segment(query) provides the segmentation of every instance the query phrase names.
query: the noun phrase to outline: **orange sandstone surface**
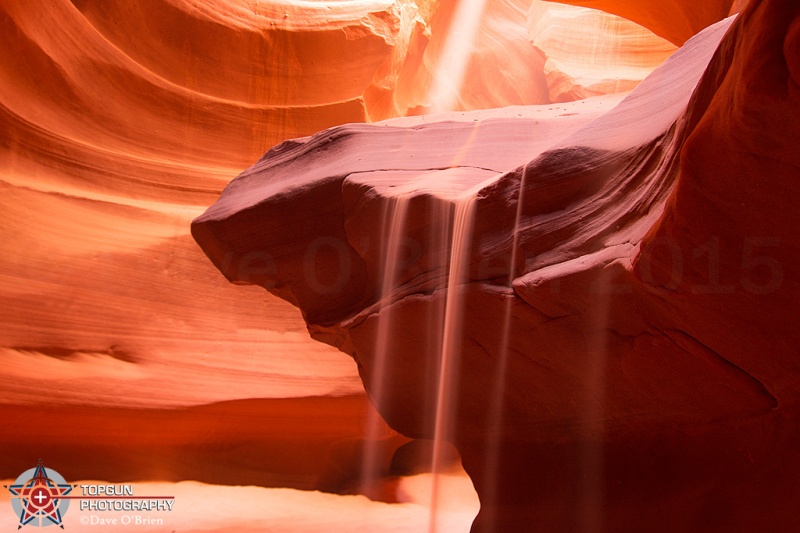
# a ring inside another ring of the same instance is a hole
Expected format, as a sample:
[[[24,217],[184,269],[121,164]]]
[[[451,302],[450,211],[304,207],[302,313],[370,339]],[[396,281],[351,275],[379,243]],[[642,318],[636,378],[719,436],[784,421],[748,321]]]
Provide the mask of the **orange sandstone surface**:
[[[177,493],[185,514],[151,530],[243,530],[253,523],[225,521],[202,504],[212,500],[250,502],[273,509],[259,519],[279,531],[418,531],[427,526],[426,476],[391,478],[381,490],[383,502],[311,491],[353,493],[356,487],[369,404],[352,358],[309,337],[303,313],[258,287],[230,286],[191,238],[190,223],[216,201],[224,187],[274,145],[343,124],[395,120],[385,128],[416,129],[429,136],[429,153],[459,142],[464,146],[504,135],[502,118],[520,119],[520,133],[488,159],[478,153],[472,165],[510,171],[607,112],[690,36],[729,14],[732,2],[645,4],[634,2],[586,2],[609,13],[597,13],[540,1],[424,2],[374,0],[319,3],[288,1],[213,0],[7,0],[0,4],[0,414],[0,478],[13,479],[41,459],[72,482],[83,478],[136,483]],[[467,531],[478,509],[469,478],[454,474],[443,530]],[[381,456],[388,473],[393,452],[409,439],[383,426]],[[368,237],[371,204],[360,196],[364,185],[353,181],[349,190]],[[0,522],[11,528],[17,521],[7,505]],[[450,111],[445,115],[398,118],[430,111]],[[326,284],[325,269],[312,272]],[[73,510],[67,526],[79,527]],[[388,168],[377,159],[371,170]]]

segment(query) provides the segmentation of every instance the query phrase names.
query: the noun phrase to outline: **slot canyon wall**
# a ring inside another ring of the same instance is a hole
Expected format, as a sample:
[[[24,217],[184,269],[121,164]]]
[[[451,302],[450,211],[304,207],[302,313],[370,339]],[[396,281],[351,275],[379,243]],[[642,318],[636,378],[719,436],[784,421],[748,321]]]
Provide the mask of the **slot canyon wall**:
[[[535,0],[344,2],[7,0],[0,5],[0,228],[0,384],[2,479],[13,479],[41,458],[67,478],[165,484],[193,505],[165,530],[260,529],[253,516],[280,531],[415,531],[427,527],[427,505],[415,479],[388,472],[393,453],[411,440],[432,438],[430,389],[437,376],[431,346],[441,342],[426,317],[439,317],[446,298],[450,242],[431,235],[449,235],[454,198],[478,186],[462,298],[465,310],[452,439],[482,503],[473,531],[558,531],[612,530],[711,531],[794,530],[796,408],[797,238],[791,218],[796,212],[798,11],[789,1],[755,1],[736,22],[727,18],[745,2],[571,2],[572,6]],[[380,455],[388,474],[377,499],[294,490],[355,493],[369,417],[374,347],[381,312],[395,324],[386,373],[393,377],[380,402]],[[411,198],[401,237],[413,247],[388,295],[379,298],[385,211],[399,192]],[[461,503],[439,530],[467,531],[478,509],[461,485],[447,486]],[[254,502],[234,523],[196,501],[235,499]],[[506,315],[510,341],[504,341],[498,317]]]
[[[193,236],[230,281],[256,283],[300,307],[312,336],[351,355],[378,410],[393,428],[410,437],[435,438],[443,399],[436,389],[449,380],[453,440],[482,500],[472,531],[714,531],[795,530],[798,520],[790,510],[800,488],[797,482],[797,320],[791,311],[798,296],[798,234],[791,220],[796,216],[798,116],[797,44],[800,10],[790,2],[754,2],[735,22],[729,18],[695,35],[619,103],[597,117],[574,112],[576,105],[531,107],[510,117],[494,112],[339,127],[275,147],[228,186],[218,201],[193,223]],[[390,288],[382,281],[392,239],[402,241]],[[378,352],[381,321],[389,321],[385,362]],[[449,329],[454,301],[464,315]],[[448,342],[457,346],[446,364]]]

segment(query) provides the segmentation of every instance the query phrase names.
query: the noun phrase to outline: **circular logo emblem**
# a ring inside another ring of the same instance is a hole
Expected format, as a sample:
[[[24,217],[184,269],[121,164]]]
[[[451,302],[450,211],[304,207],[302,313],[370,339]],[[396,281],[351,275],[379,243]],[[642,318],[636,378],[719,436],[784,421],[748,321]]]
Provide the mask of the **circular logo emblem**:
[[[40,460],[37,466],[22,473],[8,489],[12,493],[11,502],[14,512],[19,518],[19,527],[30,525],[36,527],[45,527],[53,525],[57,525],[63,528],[62,519],[69,507],[70,498],[66,497],[75,486],[66,483],[65,479],[54,470],[45,468]]]

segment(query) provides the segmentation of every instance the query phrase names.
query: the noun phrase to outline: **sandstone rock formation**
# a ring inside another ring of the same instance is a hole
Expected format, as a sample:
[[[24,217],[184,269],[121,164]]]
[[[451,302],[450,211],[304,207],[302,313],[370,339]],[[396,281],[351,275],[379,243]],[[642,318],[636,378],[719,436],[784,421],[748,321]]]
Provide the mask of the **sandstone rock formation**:
[[[225,184],[272,145],[331,127],[452,107],[456,111],[547,102],[540,108],[511,107],[477,114],[440,115],[457,127],[431,123],[431,116],[402,118],[380,127],[397,142],[425,143],[418,155],[404,148],[392,156],[400,169],[411,169],[415,184],[409,186],[426,199],[432,185],[441,200],[487,176],[514,169],[584,127],[618,102],[624,94],[550,106],[546,57],[555,57],[552,37],[531,33],[529,19],[534,2],[486,0],[486,2],[344,1],[344,2],[265,2],[261,0],[5,0],[0,4],[0,477],[12,478],[41,456],[71,481],[95,477],[106,481],[185,480],[285,488],[251,490],[287,516],[269,516],[276,531],[375,531],[375,525],[403,517],[397,531],[419,531],[426,510],[417,485],[422,478],[392,480],[381,487],[383,499],[411,502],[408,506],[374,505],[363,498],[301,493],[290,488],[353,491],[369,412],[353,359],[308,338],[300,313],[289,304],[252,287],[229,287],[190,238],[189,223],[214,201]],[[408,181],[409,172],[382,172],[389,160],[382,143],[373,161],[363,167],[377,172],[348,176],[346,233],[358,236],[353,268],[364,268],[363,302],[303,294],[302,283],[272,288],[290,299],[298,292],[305,308],[313,304],[315,335],[334,341],[340,302],[351,306],[350,315],[374,303],[382,233],[374,218],[386,205],[386,191]],[[612,7],[676,44],[728,13],[730,1],[647,5],[615,2]],[[179,486],[183,507],[198,531],[232,526],[213,514],[206,502],[227,500],[218,486]],[[282,275],[300,274],[326,292],[340,281],[339,271],[326,269],[326,253],[338,258],[337,241],[313,241],[315,264],[287,257],[302,269],[296,273],[281,263]],[[440,255],[449,253],[446,241],[418,264],[430,276],[420,290],[443,290]],[[262,249],[235,264],[244,280],[271,282],[255,278],[274,271]],[[774,265],[764,254],[776,248],[757,234],[746,263],[768,278]],[[382,426],[380,459],[388,471],[393,450],[407,439]],[[500,281],[509,269],[504,258],[480,267]],[[630,58],[607,55],[608,78]],[[362,129],[344,128],[342,141],[362,142]],[[431,162],[463,169],[419,174]],[[418,228],[409,228],[418,242],[428,241],[423,217]],[[491,154],[479,154],[473,148],[504,140]],[[438,151],[458,144],[471,147],[458,156]],[[600,91],[618,91],[632,86],[600,82]],[[620,44],[612,31],[601,44],[609,50]],[[305,504],[308,512],[302,526],[291,518]],[[476,22],[464,44],[463,20]],[[430,205],[415,203],[416,213],[427,216]],[[462,72],[461,83],[448,83],[450,74]],[[574,87],[574,72],[559,79]],[[412,166],[404,158],[432,158]],[[637,28],[645,43],[654,39]],[[335,169],[346,173],[350,161]]]
[[[50,456],[67,477],[93,476],[109,480],[190,478],[210,482],[312,488],[333,468],[323,459],[333,446],[363,438],[367,405],[351,359],[308,338],[298,312],[277,298],[265,299],[262,290],[228,287],[189,237],[188,223],[214,201],[225,184],[275,143],[335,125],[406,112],[393,102],[382,112],[376,95],[400,96],[397,80],[426,68],[422,58],[432,36],[429,23],[436,11],[432,5],[382,1],[321,4],[167,0],[90,2],[10,0],[0,4],[0,218],[4,238],[0,246],[0,387],[0,411],[6,422],[0,441],[3,476],[12,477],[30,466],[30,453]],[[529,69],[526,62],[502,52],[505,37],[518,42],[526,27],[498,2],[491,37],[478,37],[479,48],[495,51],[484,62],[507,66],[491,76],[498,89],[474,91],[473,105],[528,103],[537,90],[513,92]],[[244,474],[236,454],[260,446],[272,450],[270,458],[248,462],[252,471]],[[222,414],[235,421],[256,417],[260,423],[234,433],[216,421]],[[523,40],[513,45],[533,61],[542,61]],[[410,106],[426,105],[425,92],[417,99],[396,97]],[[316,422],[321,408],[330,420]]]
[[[436,395],[444,335],[454,335],[456,360],[450,363],[452,438],[482,500],[473,531],[792,531],[800,527],[793,503],[800,496],[797,413],[797,318],[800,236],[793,223],[797,195],[800,100],[800,7],[788,0],[754,1],[736,21],[726,20],[695,36],[615,108],[609,99],[521,110],[515,117],[492,112],[364,125],[342,126],[277,146],[230,184],[216,203],[192,223],[193,237],[230,281],[258,284],[300,308],[313,336],[352,355],[380,413],[397,430],[411,437],[432,437],[442,395]],[[407,212],[399,236],[404,248],[392,288],[381,289],[389,215],[401,208]],[[375,348],[381,320],[389,317],[391,337],[385,365],[379,366]],[[452,301],[460,301],[463,317],[450,332],[442,331]],[[463,280],[449,266],[458,257],[454,243],[464,249]],[[370,389],[378,367],[387,377],[383,394]],[[666,37],[680,43],[691,31],[673,25]],[[594,118],[578,110],[591,104],[608,112]],[[639,9],[633,14],[647,20],[653,14]],[[688,7],[671,2],[678,13]]]
[[[283,301],[265,298],[262,290],[229,287],[209,263],[189,235],[188,223],[216,198],[223,185],[273,143],[343,122],[365,119],[360,94],[372,79],[376,60],[361,44],[382,40],[367,32],[363,39],[346,41],[359,49],[351,58],[353,71],[336,89],[329,83],[329,100],[294,94],[298,101],[285,101],[287,92],[257,84],[285,84],[285,79],[264,77],[269,50],[263,34],[234,20],[223,4],[188,2],[46,2],[19,0],[0,4],[0,300],[0,411],[5,424],[0,434],[1,478],[13,478],[41,457],[72,479],[194,479],[215,483],[257,483],[264,486],[315,488],[329,446],[340,440],[362,438],[366,402],[350,358],[307,338],[299,313]],[[242,463],[236,454],[258,447],[272,446],[272,455]],[[261,421],[235,433],[219,419],[242,421],[253,416]],[[360,27],[364,13],[345,12],[338,25]],[[331,415],[329,425],[314,420],[321,409]],[[323,68],[313,79],[329,76]],[[274,40],[295,47],[287,38]]]
[[[428,26],[433,17],[446,18],[447,8],[381,1],[339,3],[335,6],[281,3],[151,1],[51,2],[17,0],[0,5],[0,166],[3,240],[0,267],[3,374],[4,400],[10,404],[38,401],[42,385],[70,375],[71,382],[61,387],[61,402],[175,406],[267,396],[351,394],[361,391],[349,360],[307,339],[297,313],[282,302],[263,299],[258,291],[235,291],[222,282],[188,236],[188,223],[216,198],[223,185],[275,143],[339,124],[364,121],[368,116],[392,116],[428,104],[428,91],[416,94],[415,79],[427,76],[427,59],[446,36]],[[495,106],[547,101],[540,58],[525,37],[524,8],[498,2],[488,6],[484,33],[479,33],[467,68],[494,84],[465,88],[459,106]],[[171,384],[176,359],[195,377],[177,388]],[[30,375],[31,364],[38,368],[38,378]],[[272,357],[261,357],[266,343]]]

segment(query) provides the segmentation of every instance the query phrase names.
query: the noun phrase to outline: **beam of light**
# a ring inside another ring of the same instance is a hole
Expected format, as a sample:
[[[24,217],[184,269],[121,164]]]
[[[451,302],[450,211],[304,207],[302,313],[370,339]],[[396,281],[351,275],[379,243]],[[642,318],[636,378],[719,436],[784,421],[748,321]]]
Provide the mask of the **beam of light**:
[[[444,444],[453,441],[455,429],[456,401],[458,390],[458,375],[462,350],[461,343],[464,314],[464,288],[460,286],[466,275],[466,269],[470,248],[476,201],[476,195],[466,194],[455,201],[450,262],[443,329],[443,342],[441,355],[437,393],[433,449],[430,518],[428,532],[433,533],[440,531],[440,497]]]
[[[433,78],[427,99],[432,112],[440,112],[454,110],[457,105],[476,37],[478,32],[487,0],[459,0],[457,4],[448,31],[441,54],[438,59],[436,69],[432,72]]]
[[[377,409],[386,401],[386,387],[392,376],[388,376],[388,360],[390,353],[393,316],[387,303],[400,273],[404,240],[407,209],[411,195],[407,194],[397,196],[384,207],[382,236],[383,242],[382,254],[384,258],[377,317],[378,322],[375,345],[374,368],[371,378],[370,395],[375,408],[367,411],[365,448],[362,464],[360,487],[361,493],[371,498],[378,496],[377,484],[382,475],[381,440],[386,437],[386,426]]]

